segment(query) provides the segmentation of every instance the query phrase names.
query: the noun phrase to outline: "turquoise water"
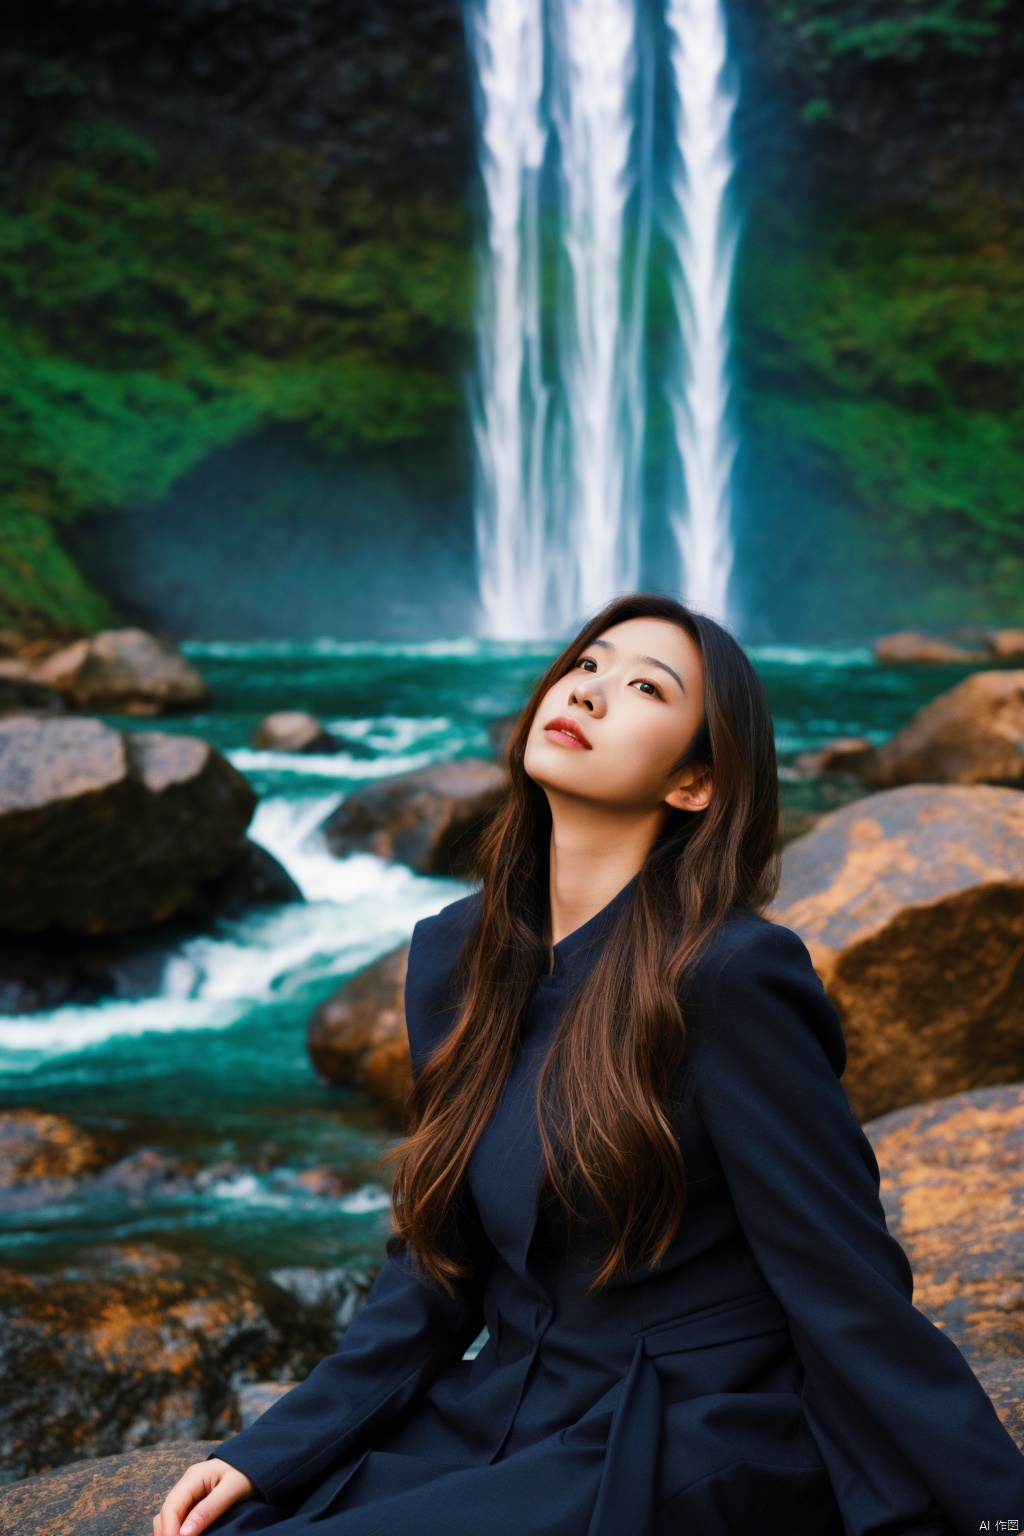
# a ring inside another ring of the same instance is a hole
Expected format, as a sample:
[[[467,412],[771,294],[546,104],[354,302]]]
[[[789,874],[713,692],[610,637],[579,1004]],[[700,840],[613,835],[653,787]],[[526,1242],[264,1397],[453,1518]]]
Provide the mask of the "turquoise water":
[[[207,712],[158,727],[202,735],[227,753],[261,795],[251,834],[283,861],[302,889],[307,903],[252,914],[170,948],[155,995],[0,1019],[0,1094],[4,1103],[66,1113],[84,1126],[113,1136],[122,1154],[153,1147],[180,1161],[178,1181],[138,1193],[98,1184],[57,1206],[18,1213],[0,1208],[0,1256],[17,1263],[51,1263],[81,1244],[138,1238],[235,1253],[255,1272],[293,1264],[379,1264],[388,1227],[386,1180],[377,1162],[395,1135],[357,1094],[318,1082],[305,1052],[305,1029],[312,1010],[340,981],[407,937],[414,923],[466,891],[456,881],[425,878],[365,854],[339,861],[326,852],[316,829],[347,793],[369,779],[438,761],[489,753],[488,721],[519,708],[555,649],[458,640],[433,644],[193,645],[187,651],[211,683],[213,705]],[[925,701],[964,676],[962,669],[882,669],[862,653],[774,649],[752,652],[772,700],[786,800],[816,810],[856,794],[855,788],[800,781],[792,773],[793,756],[842,733],[883,740]],[[311,709],[346,743],[337,755],[299,757],[252,751],[248,737],[263,714],[281,708]],[[309,1171],[327,1168],[339,1176],[329,1191]],[[131,729],[154,728],[135,720],[118,722]]]

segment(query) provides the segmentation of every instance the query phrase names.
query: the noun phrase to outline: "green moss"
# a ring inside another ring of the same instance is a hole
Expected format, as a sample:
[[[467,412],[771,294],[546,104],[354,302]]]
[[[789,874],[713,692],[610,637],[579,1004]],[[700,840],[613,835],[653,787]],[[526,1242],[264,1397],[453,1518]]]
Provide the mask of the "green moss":
[[[888,211],[819,232],[795,251],[792,227],[768,212],[751,225],[742,247],[736,290],[737,337],[743,381],[742,410],[748,429],[758,440],[808,456],[833,474],[858,500],[866,537],[881,539],[894,558],[924,565],[956,563],[966,578],[988,586],[997,609],[1011,610],[1024,600],[1024,233],[1010,211],[963,188],[957,209]]]
[[[316,155],[292,149],[269,151],[248,180],[219,162],[175,153],[174,134],[144,133],[116,121],[80,118],[52,143],[27,183],[0,187],[6,209],[0,232],[0,385],[0,540],[11,556],[0,562],[0,617],[28,613],[88,625],[110,617],[59,550],[59,526],[87,511],[149,503],[211,451],[270,421],[297,422],[335,449],[427,437],[447,428],[461,407],[458,379],[471,325],[470,237],[466,210],[407,201],[387,208],[321,196]]]
[[[826,72],[831,63],[846,58],[862,63],[887,62],[915,63],[930,54],[970,58],[994,41],[1013,38],[1019,41],[1020,24],[1014,13],[1014,0],[774,0],[768,12],[782,58],[817,54],[820,69]]]

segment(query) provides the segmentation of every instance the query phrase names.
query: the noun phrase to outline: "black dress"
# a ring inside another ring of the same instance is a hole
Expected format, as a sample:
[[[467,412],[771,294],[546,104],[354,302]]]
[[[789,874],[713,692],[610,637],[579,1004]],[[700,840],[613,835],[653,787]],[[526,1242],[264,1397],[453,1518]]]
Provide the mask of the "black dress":
[[[533,1101],[537,1074],[569,989],[584,975],[637,877],[600,912],[554,948],[554,973],[540,977],[530,1003],[517,1064],[471,1161],[467,1203],[480,1254],[476,1277],[454,1300],[421,1276],[404,1248],[393,1251],[336,1351],[256,1422],[212,1452],[248,1474],[258,1491],[208,1528],[235,1536],[272,1529],[280,1536],[719,1536],[974,1536],[982,1521],[1024,1521],[1024,1461],[957,1347],[913,1306],[910,1263],[885,1226],[876,1159],[840,1085],[846,1051],[839,1021],[796,934],[737,909],[721,932],[684,999],[688,1029],[684,1096],[676,1126],[688,1174],[687,1206],[672,1245],[657,1269],[643,1266],[587,1298],[596,1249],[538,1199],[542,1161]],[[451,968],[480,896],[474,893],[415,926],[405,998],[414,1070],[438,1044],[455,1018]],[[461,1356],[486,1323],[489,1339],[472,1362]]]

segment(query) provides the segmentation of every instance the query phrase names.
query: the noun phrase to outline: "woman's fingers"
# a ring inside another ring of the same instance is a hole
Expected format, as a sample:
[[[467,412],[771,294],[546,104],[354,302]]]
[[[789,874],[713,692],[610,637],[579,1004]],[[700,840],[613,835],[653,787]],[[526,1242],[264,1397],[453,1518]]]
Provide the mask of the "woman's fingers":
[[[188,1468],[166,1497],[159,1513],[154,1519],[154,1536],[180,1536],[182,1522],[207,1491],[209,1484],[200,1463]]]
[[[239,1500],[255,1492],[252,1483],[245,1475],[226,1463],[213,1459],[189,1467],[167,1496],[159,1513],[154,1518],[154,1536],[198,1536],[221,1514]]]
[[[197,1504],[182,1523],[180,1536],[199,1536],[217,1517],[223,1513],[242,1497],[242,1491],[237,1487],[232,1489],[230,1480],[225,1478],[204,1498]]]

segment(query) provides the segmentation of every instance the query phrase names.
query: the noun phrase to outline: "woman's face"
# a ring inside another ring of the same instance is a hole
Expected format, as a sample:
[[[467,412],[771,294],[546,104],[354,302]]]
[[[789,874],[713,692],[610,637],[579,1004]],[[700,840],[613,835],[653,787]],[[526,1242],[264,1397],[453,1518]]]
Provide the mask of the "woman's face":
[[[696,734],[703,716],[703,673],[700,655],[692,639],[674,623],[656,618],[634,618],[612,626],[578,653],[574,666],[545,693],[530,728],[525,751],[525,772],[545,789],[626,812],[650,811],[663,802],[681,809],[702,809],[710,797],[710,778],[697,766],[670,773]]]

